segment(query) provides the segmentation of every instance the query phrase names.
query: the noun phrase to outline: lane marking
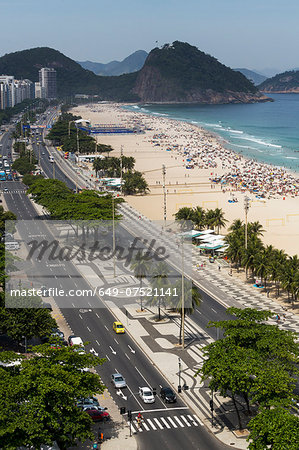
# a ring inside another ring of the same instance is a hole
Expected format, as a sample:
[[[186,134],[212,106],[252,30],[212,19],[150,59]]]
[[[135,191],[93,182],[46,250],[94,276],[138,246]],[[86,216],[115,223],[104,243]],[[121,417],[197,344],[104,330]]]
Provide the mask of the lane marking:
[[[146,423],[145,422],[144,420],[142,423],[142,426],[147,430],[145,431],[150,431],[150,429]]]
[[[174,416],[174,418],[181,427],[184,427],[184,424],[179,420],[178,416]]]
[[[194,426],[198,426],[198,423],[193,419],[191,415],[187,415],[188,419],[191,421]]]
[[[154,425],[150,419],[147,419],[148,424],[149,423],[153,430],[157,430],[156,426]]]
[[[109,331],[108,327],[105,325],[103,326],[105,327],[107,331]]]
[[[145,411],[143,406],[136,397],[135,395],[128,385],[127,386],[127,387],[130,392],[135,399],[137,403],[138,403],[141,408],[140,410],[132,412],[132,414],[136,414],[136,413],[138,414],[141,410],[143,414],[144,410]]]
[[[215,313],[217,314],[217,311],[211,307],[211,310]]]
[[[100,346],[99,342],[98,341],[97,339],[96,341],[97,345]]]
[[[169,422],[171,423],[174,428],[178,428],[178,427],[174,421],[173,421],[171,417],[168,417]]]
[[[109,362],[110,360],[110,359],[106,353],[106,357]]]
[[[191,425],[187,420],[185,416],[182,415],[180,416],[183,421],[185,422],[188,427],[191,427]]]
[[[115,337],[114,340],[117,344],[119,344],[117,340],[116,339]]]
[[[165,409],[157,409],[159,408],[155,409],[147,410],[143,409],[143,413],[160,412],[165,412]],[[176,410],[181,410],[179,409],[187,410],[191,408],[187,407],[179,407],[167,408],[167,411]],[[138,413],[141,411],[137,410],[136,411],[132,411],[132,414]]]
[[[99,318],[100,318],[98,314],[99,313],[95,313],[95,315]]]
[[[160,417],[160,419],[164,424],[166,427],[166,428],[170,429],[171,428],[169,424],[167,422],[164,417]]]
[[[201,426],[203,426],[203,422],[196,416],[198,415],[193,414],[193,416],[198,422]]]
[[[126,356],[128,360],[130,360],[129,356],[125,353],[125,357]]]
[[[160,423],[157,418],[152,419],[154,420],[160,429],[164,429],[164,428]]]
[[[79,315],[80,319],[84,320],[83,319],[82,317],[80,313]]]
[[[88,331],[91,332],[90,328],[87,326]]]

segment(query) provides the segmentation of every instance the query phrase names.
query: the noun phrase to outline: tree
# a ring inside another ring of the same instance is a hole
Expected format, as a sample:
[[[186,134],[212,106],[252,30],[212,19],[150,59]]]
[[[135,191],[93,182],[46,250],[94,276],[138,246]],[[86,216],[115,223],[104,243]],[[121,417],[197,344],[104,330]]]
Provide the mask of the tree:
[[[273,450],[298,450],[299,434],[299,417],[291,413],[291,411],[282,407],[277,407],[273,409],[267,409],[263,408],[255,418],[251,419],[248,426],[250,433],[248,438],[250,450],[265,450],[270,448]]]
[[[4,450],[21,446],[39,448],[44,444],[51,445],[55,440],[61,449],[66,449],[74,445],[78,440],[83,441],[94,438],[91,428],[92,421],[87,414],[76,406],[78,398],[85,398],[104,391],[104,387],[98,375],[85,369],[90,368],[103,364],[104,360],[90,354],[81,354],[71,347],[51,348],[50,343],[32,348],[32,358],[21,361],[21,367],[10,368],[0,367],[0,436],[1,446]]]
[[[128,172],[123,175],[124,184],[123,184],[122,188],[123,192],[127,195],[145,194],[149,191],[148,185],[146,181],[141,172],[136,171],[134,172]]]
[[[171,288],[168,278],[169,272],[170,274],[170,269],[168,265],[164,261],[160,261],[152,267],[151,276],[151,281],[150,281],[153,292],[153,294],[148,302],[152,305],[158,305],[158,320],[161,321],[161,298],[162,298],[165,306],[166,301],[170,294],[165,294],[168,288],[172,289]]]
[[[194,216],[194,212],[192,208],[188,207],[182,207],[174,214],[175,218],[176,221],[180,221],[180,227],[183,229],[192,229],[193,221],[192,223]]]
[[[181,317],[180,323],[179,344],[182,345],[182,337],[183,315],[184,311],[184,316],[193,314],[193,313],[197,306],[199,306],[202,298],[200,293],[197,287],[190,282],[184,278],[184,281],[178,280],[175,286],[177,294],[177,297],[172,297],[172,305],[175,305],[173,309],[180,313],[180,319]],[[183,291],[184,293],[184,309],[183,306]]]
[[[134,272],[134,276],[138,279],[139,279],[140,285],[140,291],[141,293],[142,283],[143,279],[148,277],[151,271],[151,263],[149,259],[144,255],[143,255],[142,251],[138,251],[134,259],[131,264],[130,268]],[[143,310],[142,295],[140,295],[140,308],[142,312]]]
[[[195,228],[201,230],[205,225],[205,213],[204,209],[198,206],[197,207],[193,209],[193,211],[191,215],[192,221],[194,225]]]
[[[212,212],[214,213],[213,226],[217,227],[218,229],[217,233],[219,234],[219,231],[221,227],[224,227],[227,222],[227,221],[224,217],[224,213],[222,210],[222,209],[217,208]]]
[[[51,330],[57,326],[56,320],[51,315],[49,310],[42,307],[42,302],[39,297],[27,296],[20,296],[16,295],[12,297],[7,294],[5,299],[7,307],[0,310],[2,330],[9,336],[19,343],[23,340],[23,338],[29,339],[33,337],[42,337],[51,333]]]

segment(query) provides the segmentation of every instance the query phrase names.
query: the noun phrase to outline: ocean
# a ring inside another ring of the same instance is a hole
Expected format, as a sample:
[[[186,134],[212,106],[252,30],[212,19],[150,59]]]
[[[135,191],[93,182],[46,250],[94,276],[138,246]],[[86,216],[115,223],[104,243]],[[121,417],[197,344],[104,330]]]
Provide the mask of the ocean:
[[[218,135],[224,140],[227,147],[250,158],[273,165],[280,166],[299,172],[299,94],[272,94],[268,97],[274,98],[274,102],[250,104],[206,105],[192,104],[166,104],[160,105],[154,104],[136,105],[125,108],[149,114],[157,115],[196,124]]]

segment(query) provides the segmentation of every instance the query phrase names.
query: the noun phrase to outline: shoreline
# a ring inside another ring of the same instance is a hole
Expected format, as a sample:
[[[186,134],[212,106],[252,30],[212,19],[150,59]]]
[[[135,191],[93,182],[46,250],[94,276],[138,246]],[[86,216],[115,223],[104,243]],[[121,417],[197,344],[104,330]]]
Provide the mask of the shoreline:
[[[139,124],[144,130],[144,134],[124,135],[98,135],[96,141],[113,146],[112,156],[119,156],[123,145],[123,155],[132,156],[136,159],[136,170],[143,172],[151,192],[145,196],[126,196],[125,200],[143,214],[153,220],[160,220],[163,216],[162,164],[166,169],[167,219],[173,221],[173,215],[180,207],[187,206],[191,207],[200,206],[206,209],[222,208],[228,221],[226,231],[232,221],[238,218],[244,221],[244,208],[243,203],[245,195],[250,195],[251,203],[248,218],[250,222],[258,220],[265,230],[263,241],[266,245],[273,245],[279,249],[283,248],[290,256],[299,252],[299,183],[293,190],[292,185],[297,175],[267,164],[258,163],[230,149],[225,148],[219,137],[198,125],[169,118],[164,116],[147,114],[141,111],[129,110],[122,104],[109,103],[103,104],[99,103],[94,105],[81,105],[70,110],[75,114],[90,120],[92,124],[105,123],[118,123],[129,126]],[[253,180],[257,177],[265,194],[263,198],[245,188],[234,182],[237,172],[249,178],[253,173]],[[227,185],[212,182],[211,178],[229,176],[230,172],[234,177]],[[186,167],[190,162],[194,163],[192,170]],[[285,188],[289,188],[290,192],[284,192]],[[281,193],[275,192],[280,187]],[[233,198],[238,201],[232,203]]]

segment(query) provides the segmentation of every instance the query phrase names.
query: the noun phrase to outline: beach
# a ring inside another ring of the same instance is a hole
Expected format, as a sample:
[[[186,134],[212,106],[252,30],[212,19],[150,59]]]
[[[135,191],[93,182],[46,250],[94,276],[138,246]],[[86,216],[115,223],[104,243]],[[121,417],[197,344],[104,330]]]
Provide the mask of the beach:
[[[265,231],[263,238],[264,243],[286,251],[290,255],[299,254],[299,183],[298,174],[276,167],[250,160],[226,148],[217,136],[195,125],[167,118],[162,115],[150,115],[124,109],[121,105],[109,103],[99,103],[91,105],[81,105],[72,109],[71,112],[91,121],[92,126],[99,124],[117,124],[129,127],[140,127],[143,133],[129,134],[95,135],[98,143],[111,145],[114,149],[109,156],[120,156],[122,147],[123,155],[135,157],[137,170],[143,172],[151,191],[145,196],[124,196],[125,200],[142,214],[153,220],[162,220],[164,212],[163,180],[162,169],[164,164],[166,172],[165,180],[167,220],[172,221],[178,209],[185,206],[194,207],[198,206],[208,209],[220,208],[224,211],[225,217],[228,221],[226,229],[221,229],[221,234],[226,234],[228,226],[236,219],[245,220],[244,203],[245,196],[250,197],[248,216],[249,222],[260,221]]]

